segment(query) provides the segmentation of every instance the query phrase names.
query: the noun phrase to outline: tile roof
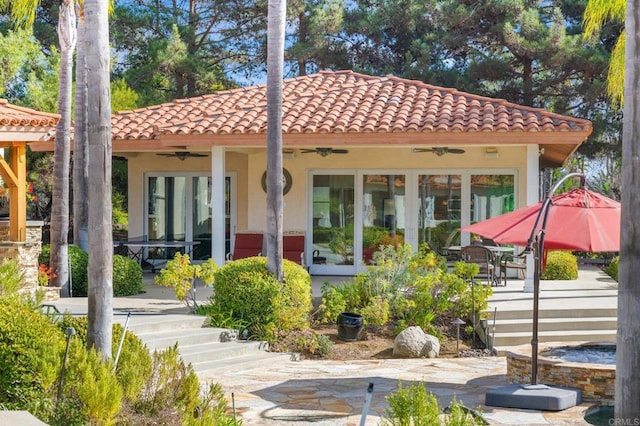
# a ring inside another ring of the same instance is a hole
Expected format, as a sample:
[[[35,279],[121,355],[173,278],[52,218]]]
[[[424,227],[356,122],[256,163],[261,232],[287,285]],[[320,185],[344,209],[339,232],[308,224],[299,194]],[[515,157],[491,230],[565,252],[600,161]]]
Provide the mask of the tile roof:
[[[347,71],[327,72],[285,80],[283,87],[283,134],[287,134],[400,133],[439,133],[443,132],[465,134],[499,132],[575,132],[581,134],[578,144],[591,132],[591,122],[538,109],[514,104],[501,99],[493,99],[392,76],[378,77]],[[164,135],[250,135],[265,134],[267,121],[266,84],[219,92],[212,94],[114,114],[111,121],[114,140],[150,140],[160,138]]]
[[[0,126],[23,127],[55,127],[57,124],[60,116],[57,114],[47,113],[24,107],[13,105],[4,99],[0,99]]]

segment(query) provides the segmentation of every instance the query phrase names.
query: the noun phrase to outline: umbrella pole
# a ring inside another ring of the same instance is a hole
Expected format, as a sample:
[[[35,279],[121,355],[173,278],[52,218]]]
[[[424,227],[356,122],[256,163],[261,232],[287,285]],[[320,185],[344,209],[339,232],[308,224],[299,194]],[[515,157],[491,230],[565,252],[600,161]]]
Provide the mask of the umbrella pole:
[[[532,349],[531,354],[532,365],[531,366],[531,385],[537,385],[538,359],[538,333],[539,311],[540,272],[541,265],[539,241],[536,239],[533,249],[534,257],[534,278],[533,301],[533,325],[531,345]]]
[[[534,259],[534,278],[533,301],[533,325],[531,345],[532,347],[532,366],[531,379],[532,385],[537,385],[538,362],[538,336],[540,277],[542,272],[542,255],[544,248],[544,242],[549,211],[552,204],[553,195],[563,182],[571,178],[579,177],[581,181],[579,185],[584,186],[584,175],[580,173],[570,173],[559,180],[549,192],[539,212],[530,236],[527,249],[533,249]],[[541,227],[538,235],[535,234],[539,223]]]

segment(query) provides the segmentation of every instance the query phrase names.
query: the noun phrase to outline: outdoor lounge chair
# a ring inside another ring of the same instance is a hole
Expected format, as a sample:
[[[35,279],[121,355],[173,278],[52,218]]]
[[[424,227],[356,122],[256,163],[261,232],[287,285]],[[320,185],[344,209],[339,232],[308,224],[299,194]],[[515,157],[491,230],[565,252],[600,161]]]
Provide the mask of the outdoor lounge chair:
[[[263,246],[263,233],[236,233],[234,247],[232,253],[228,253],[226,257],[227,260],[236,260],[261,255]]]
[[[487,285],[496,285],[495,267],[496,261],[494,253],[489,248],[479,245],[470,245],[461,248],[460,255],[461,260],[468,263],[474,263],[478,264],[480,270],[479,275],[487,278]]]
[[[500,259],[499,265],[500,265],[498,282],[502,281],[506,287],[507,281],[507,269],[517,269],[519,278],[524,278],[524,272],[526,269],[526,254],[520,254],[518,255],[514,254],[504,254]]]

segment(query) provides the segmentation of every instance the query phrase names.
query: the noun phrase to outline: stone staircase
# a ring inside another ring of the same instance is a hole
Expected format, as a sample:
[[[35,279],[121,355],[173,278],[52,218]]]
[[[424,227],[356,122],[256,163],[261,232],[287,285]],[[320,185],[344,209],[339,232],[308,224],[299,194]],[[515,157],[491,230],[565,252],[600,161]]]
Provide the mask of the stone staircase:
[[[177,343],[180,354],[187,363],[191,363],[196,373],[201,380],[215,380],[216,375],[222,371],[239,371],[263,366],[276,362],[288,362],[291,358],[291,354],[268,352],[268,343],[258,341],[241,341],[220,342],[220,335],[225,329],[208,327],[204,327],[206,317],[183,314],[141,314],[137,315],[132,314],[129,321],[128,330],[134,333],[146,344],[150,351],[161,350],[172,346]],[[127,321],[125,316],[117,316],[114,320],[123,324]]]
[[[617,316],[617,309],[608,307],[590,307],[578,309],[570,308],[568,303],[567,308],[560,308],[540,309],[539,314],[538,339],[540,343],[549,342],[573,342],[578,341],[615,342],[616,338]],[[493,345],[500,355],[511,346],[531,343],[532,333],[532,309],[510,309],[496,311],[495,334],[493,334],[493,311],[487,312],[489,334],[495,335]]]

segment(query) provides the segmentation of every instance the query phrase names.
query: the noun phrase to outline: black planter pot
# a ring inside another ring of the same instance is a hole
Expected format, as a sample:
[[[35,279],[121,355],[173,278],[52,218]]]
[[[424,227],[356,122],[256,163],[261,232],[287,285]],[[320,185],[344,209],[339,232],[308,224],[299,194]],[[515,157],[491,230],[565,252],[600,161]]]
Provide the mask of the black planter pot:
[[[363,318],[360,314],[348,312],[343,312],[338,315],[337,322],[338,336],[341,340],[348,341],[357,341],[363,328]]]

